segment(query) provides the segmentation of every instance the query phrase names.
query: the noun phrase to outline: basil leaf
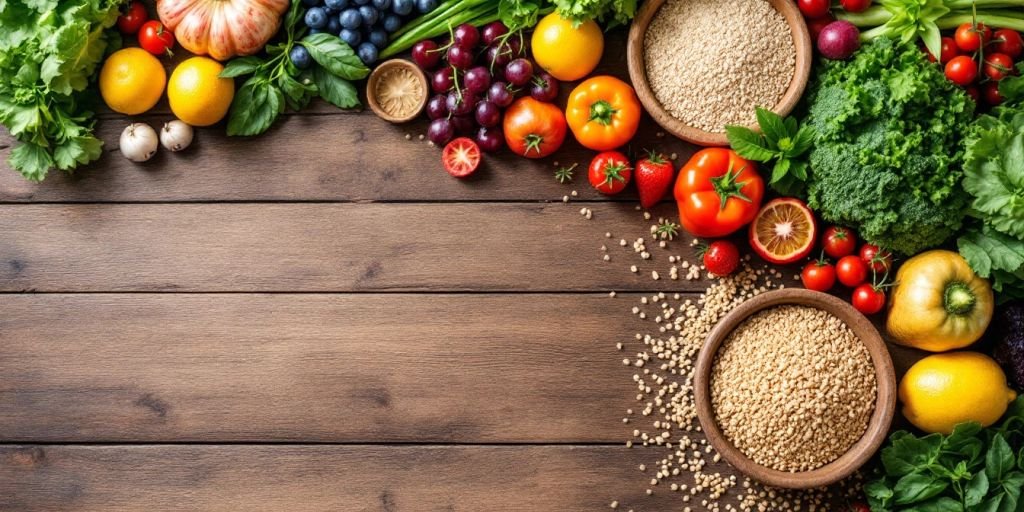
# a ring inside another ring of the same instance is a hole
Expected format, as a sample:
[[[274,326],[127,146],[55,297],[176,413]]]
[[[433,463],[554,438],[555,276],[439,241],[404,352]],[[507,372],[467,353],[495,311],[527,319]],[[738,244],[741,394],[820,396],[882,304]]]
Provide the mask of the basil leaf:
[[[940,497],[918,505],[913,509],[917,512],[963,512],[964,508],[960,503],[953,499],[948,497]]]
[[[308,35],[299,43],[305,46],[314,60],[332,73],[345,80],[358,80],[364,78],[369,74],[369,70],[356,55],[351,48],[337,37],[324,33]]]
[[[947,488],[948,482],[940,480],[932,476],[914,473],[903,477],[894,485],[895,503],[902,505],[922,502],[938,495]]]
[[[793,137],[791,149],[787,152],[787,156],[792,157],[797,157],[802,155],[808,151],[814,143],[815,135],[813,128],[809,125],[804,125],[798,129]]]
[[[756,117],[759,125],[767,140],[772,146],[777,147],[779,141],[789,135],[782,117],[772,111],[759,107],[756,109]]]
[[[319,91],[321,98],[340,108],[346,109],[356,107],[361,104],[359,98],[357,89],[350,83],[327,71],[320,67],[316,67],[313,72],[314,81]]]
[[[224,78],[232,78],[255,73],[263,63],[261,59],[251,56],[232,59],[219,74],[218,76]]]
[[[238,92],[232,105],[226,133],[230,136],[249,136],[261,134],[269,128],[283,110],[283,94],[279,88],[271,84],[249,79]]]
[[[1014,455],[1009,445],[1001,434],[997,433],[992,440],[985,459],[985,472],[990,482],[996,481],[997,482],[1002,481],[1003,477],[1015,466]]]
[[[984,471],[979,471],[969,480],[965,489],[964,500],[966,506],[971,507],[980,504],[989,490],[989,481]]]
[[[779,182],[784,178],[788,176],[791,164],[791,160],[783,158],[777,161],[773,169],[770,184],[775,184]]]
[[[761,135],[748,128],[740,126],[726,126],[726,133],[731,147],[743,158],[760,162],[768,162],[778,154],[776,152],[765,146],[765,140]]]

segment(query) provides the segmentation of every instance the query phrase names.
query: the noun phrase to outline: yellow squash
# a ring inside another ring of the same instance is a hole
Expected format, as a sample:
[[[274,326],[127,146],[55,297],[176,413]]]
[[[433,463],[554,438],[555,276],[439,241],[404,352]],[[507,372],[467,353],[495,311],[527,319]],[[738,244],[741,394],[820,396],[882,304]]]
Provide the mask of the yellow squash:
[[[942,352],[968,346],[980,338],[991,320],[993,312],[993,292],[988,281],[977,276],[963,258],[957,253],[944,250],[933,250],[914,256],[904,263],[897,274],[890,304],[886,327],[889,334],[896,343],[934,352]]]

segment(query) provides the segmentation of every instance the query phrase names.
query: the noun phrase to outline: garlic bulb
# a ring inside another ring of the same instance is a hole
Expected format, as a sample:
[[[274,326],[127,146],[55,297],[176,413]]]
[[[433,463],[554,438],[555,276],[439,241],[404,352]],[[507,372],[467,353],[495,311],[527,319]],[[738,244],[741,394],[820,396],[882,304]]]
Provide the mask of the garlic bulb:
[[[185,122],[178,120],[173,120],[165,124],[160,132],[160,143],[166,149],[173,152],[184,150],[190,145],[193,139],[193,128]]]
[[[120,151],[126,158],[134,162],[145,162],[151,158],[156,154],[158,143],[158,138],[154,129],[146,123],[132,123],[125,128],[120,137]]]

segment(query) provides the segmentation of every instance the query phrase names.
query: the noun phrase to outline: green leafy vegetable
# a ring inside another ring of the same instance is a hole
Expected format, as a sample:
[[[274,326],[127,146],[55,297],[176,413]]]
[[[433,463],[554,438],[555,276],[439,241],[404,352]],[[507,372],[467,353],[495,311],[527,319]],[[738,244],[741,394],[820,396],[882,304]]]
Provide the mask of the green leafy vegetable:
[[[285,109],[300,110],[306,107],[313,97],[318,96],[340,108],[353,108],[360,105],[357,89],[349,82],[365,78],[370,70],[360,61],[351,48],[338,38],[325,33],[311,34],[299,40],[302,33],[297,24],[302,16],[301,2],[293,2],[285,21],[285,41],[266,46],[267,59],[251,56],[233,59],[219,75],[223,77],[237,77],[251,75],[240,87],[233,100],[227,127],[228,136],[249,136],[261,134],[268,130]],[[302,71],[296,68],[289,57],[290,50],[297,44],[305,47],[316,63],[310,70]]]
[[[784,118],[769,110],[758,107],[756,114],[761,134],[742,126],[727,126],[726,131],[731,147],[741,156],[749,160],[765,163],[775,162],[769,184],[781,194],[790,196],[803,195],[808,174],[806,161],[800,158],[811,148],[814,140],[814,132],[809,126],[805,125],[798,128],[796,117]]]
[[[817,135],[809,155],[810,173],[808,188],[809,205],[830,222],[854,226],[868,242],[910,255],[945,242],[961,228],[968,200],[961,191],[963,152],[961,142],[973,117],[974,104],[967,95],[944,77],[940,68],[928,62],[924,54],[912,45],[903,45],[882,37],[860,50],[850,61],[823,61],[807,96],[809,115],[805,121]]]
[[[90,106],[96,99],[89,85],[105,52],[121,44],[116,31],[107,31],[117,20],[119,1],[100,0],[40,1],[0,0],[0,121],[19,142],[9,155],[9,164],[29,180],[42,181],[53,167],[68,172],[100,157],[103,143],[93,135],[94,121]]]
[[[984,429],[977,423],[964,423],[957,426],[950,435],[932,434],[920,438],[904,431],[894,432],[880,454],[882,465],[864,489],[873,512],[956,511],[960,512],[1019,511],[1024,504],[1021,495],[1024,488],[1024,397],[1017,399],[1010,407],[1000,426]]]
[[[570,19],[578,23],[590,20],[595,20],[612,26],[628,24],[635,14],[637,6],[637,0],[554,0],[557,12],[565,18]]]

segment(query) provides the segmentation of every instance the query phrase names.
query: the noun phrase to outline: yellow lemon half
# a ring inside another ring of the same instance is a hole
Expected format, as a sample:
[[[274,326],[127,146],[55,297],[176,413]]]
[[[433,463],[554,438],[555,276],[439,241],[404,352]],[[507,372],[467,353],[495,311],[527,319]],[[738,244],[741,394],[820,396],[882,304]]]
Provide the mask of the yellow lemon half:
[[[537,64],[557,79],[564,81],[573,81],[581,79],[591,73],[597,66],[603,53],[604,45],[603,33],[597,23],[591,20],[574,27],[572,20],[566,20],[556,13],[551,13],[543,18],[536,26],[531,42],[533,56]]]
[[[198,126],[209,126],[221,120],[227,113],[234,96],[234,81],[230,78],[222,78],[217,75],[224,69],[222,64],[207,57],[192,57],[179,64],[172,73],[167,88],[170,107],[175,116],[189,125]]]
[[[158,59],[141,48],[125,48],[115,52],[108,57],[102,66],[99,78],[99,87],[101,95],[108,107],[117,112],[129,115],[136,115],[148,111],[158,102],[163,93],[166,82],[166,72]]]
[[[964,351],[937,354],[926,357],[911,367],[900,383],[898,393],[904,416],[917,427],[927,432],[949,434],[958,423],[974,421],[986,426],[993,424],[1004,414],[1008,406],[1016,397],[1016,393],[1008,388],[1005,374],[993,359],[981,353]]]

